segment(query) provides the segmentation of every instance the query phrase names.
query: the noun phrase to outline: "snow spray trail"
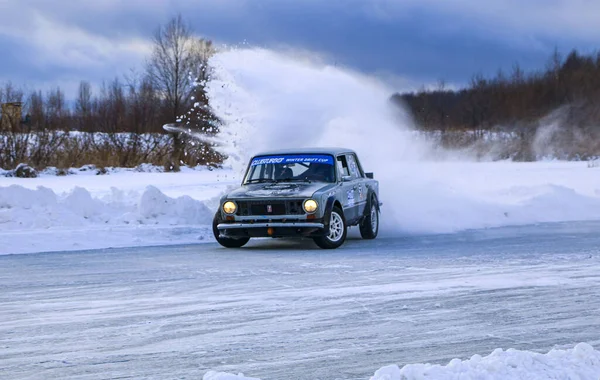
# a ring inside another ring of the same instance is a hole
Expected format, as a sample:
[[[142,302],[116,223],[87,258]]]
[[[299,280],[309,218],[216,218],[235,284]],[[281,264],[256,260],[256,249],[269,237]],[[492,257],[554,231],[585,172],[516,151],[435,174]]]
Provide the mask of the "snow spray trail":
[[[482,196],[466,187],[457,189],[443,164],[424,163],[434,149],[411,132],[412,121],[409,115],[390,103],[389,98],[393,91],[375,79],[355,72],[323,64],[306,56],[279,53],[271,50],[246,48],[221,52],[210,60],[215,72],[207,88],[213,111],[226,123],[218,137],[221,151],[230,157],[229,162],[236,171],[241,172],[250,155],[258,151],[277,148],[342,146],[356,150],[366,171],[373,171],[380,182],[381,199],[384,203],[382,219],[383,233],[432,232],[451,232],[464,229],[548,221],[600,219],[600,200],[587,197],[560,186],[533,189],[531,197],[521,204],[501,203]],[[544,210],[555,201],[573,202],[578,210],[548,214]],[[468,176],[469,163],[455,163],[454,176]]]

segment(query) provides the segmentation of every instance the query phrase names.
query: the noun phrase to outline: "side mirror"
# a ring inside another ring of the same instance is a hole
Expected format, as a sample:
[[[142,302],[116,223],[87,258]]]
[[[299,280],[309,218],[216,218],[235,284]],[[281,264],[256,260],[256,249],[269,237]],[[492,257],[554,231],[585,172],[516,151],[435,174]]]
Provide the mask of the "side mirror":
[[[370,179],[373,179],[374,177],[374,173],[372,172],[369,172],[365,173],[366,177]]]
[[[350,176],[342,176],[341,178],[342,182],[348,182],[352,180],[352,177]]]

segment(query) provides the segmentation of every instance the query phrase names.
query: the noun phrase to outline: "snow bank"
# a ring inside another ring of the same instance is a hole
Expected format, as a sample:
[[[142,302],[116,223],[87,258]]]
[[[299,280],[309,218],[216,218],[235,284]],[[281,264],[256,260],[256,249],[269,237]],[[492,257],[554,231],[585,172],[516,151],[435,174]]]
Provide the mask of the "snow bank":
[[[140,196],[133,194],[125,194],[114,187],[111,194],[101,199],[92,198],[91,194],[85,189],[79,187],[63,196],[58,196],[50,189],[43,187],[33,190],[16,185],[6,187],[0,187],[0,219],[3,229],[44,228],[59,226],[79,226],[101,224],[131,224],[135,225],[160,224],[172,225],[199,224],[210,224],[213,215],[206,205],[187,196],[176,198],[169,198],[153,186],[148,186]]]
[[[476,355],[465,361],[454,359],[444,366],[427,364],[409,364],[400,369],[395,365],[384,367],[375,372],[371,380],[417,380],[434,379],[457,380],[503,380],[507,379],[516,380],[584,379],[594,380],[600,378],[600,353],[591,346],[585,343],[581,343],[569,350],[552,350],[546,354],[542,354],[511,349],[505,351],[497,349],[486,357]]]
[[[509,349],[505,351],[497,349],[484,358],[477,354],[466,360],[454,359],[446,365],[416,364],[410,364],[400,368],[396,365],[387,366],[377,370],[370,380],[425,380],[429,379],[460,380],[555,380],[561,379],[584,380],[596,380],[600,378],[600,351],[585,343],[580,343],[572,349],[564,350],[555,349],[545,354]],[[213,371],[209,371],[204,375],[203,380],[258,380],[253,378]],[[337,377],[333,373],[331,378]]]
[[[433,233],[450,233],[464,230],[556,222],[600,220],[600,177],[585,167],[583,163],[570,163],[570,173],[566,174],[561,169],[561,163],[552,164],[494,163],[462,163],[444,164],[422,164],[418,171],[405,165],[403,175],[397,178],[403,183],[402,188],[386,187],[385,173],[380,192],[384,200],[382,233],[390,234]]]
[[[212,242],[211,223],[220,195],[235,183],[229,169],[212,170],[199,168],[192,169],[184,168],[178,173],[164,173],[146,165],[133,169],[111,168],[106,175],[97,175],[94,166],[71,169],[72,175],[56,176],[49,172],[42,173],[36,178],[0,177],[0,254],[15,253],[26,253],[90,249]]]
[[[203,380],[261,380],[257,378],[246,377],[241,373],[237,375],[221,372],[209,371],[203,376]]]
[[[0,253],[14,253],[123,246],[168,244],[192,242],[205,239],[208,235],[213,213],[205,203],[187,196],[172,198],[167,196],[154,186],[148,186],[141,192],[132,191],[126,192],[113,187],[109,194],[96,198],[86,189],[77,187],[61,195],[46,187],[31,189],[18,185],[13,185],[6,187],[0,187]]]

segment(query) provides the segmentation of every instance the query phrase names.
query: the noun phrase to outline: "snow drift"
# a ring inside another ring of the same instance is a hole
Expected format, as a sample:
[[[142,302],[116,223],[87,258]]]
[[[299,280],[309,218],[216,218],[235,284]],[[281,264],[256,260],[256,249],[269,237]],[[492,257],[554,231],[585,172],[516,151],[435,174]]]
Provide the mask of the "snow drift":
[[[58,196],[50,189],[43,187],[33,190],[16,185],[0,188],[0,221],[4,229],[47,228],[58,226],[74,226],[79,227],[87,225],[106,224],[126,224],[137,225],[158,224],[175,225],[198,224],[209,224],[212,219],[212,213],[205,204],[186,196],[180,197],[175,199],[168,197],[155,187],[149,185],[139,197],[134,194],[125,194],[114,187],[111,194],[100,199],[92,198],[91,194],[85,189],[78,187],[63,196]]]
[[[600,353],[587,343],[581,343],[569,350],[552,350],[546,354],[542,354],[512,349],[505,351],[498,349],[494,350],[490,355],[483,357],[476,355],[467,360],[454,359],[444,366],[427,364],[415,364],[407,365],[402,368],[392,365],[379,369],[370,380],[410,380],[433,379],[458,380],[503,380],[507,379],[518,380],[585,379],[597,379],[600,375]]]
[[[183,243],[203,240],[209,234],[208,226],[212,220],[213,213],[204,202],[193,199],[188,196],[173,198],[167,196],[154,186],[148,186],[140,193],[134,191],[127,193],[116,188],[112,188],[109,194],[99,198],[93,197],[87,189],[77,187],[61,195],[46,187],[39,187],[35,190],[16,185],[0,188],[0,254],[75,249],[101,248],[125,246]]]
[[[554,183],[555,178],[531,188],[521,187],[492,171],[486,172],[445,152],[442,156],[455,164],[450,173],[441,162],[431,161],[440,155],[440,150],[415,137],[410,116],[397,107],[390,104],[389,98],[394,91],[375,79],[349,70],[324,64],[314,58],[260,49],[247,48],[221,52],[210,60],[215,72],[207,88],[212,107],[225,124],[218,138],[219,149],[230,156],[229,163],[240,172],[250,155],[262,150],[277,148],[344,146],[356,150],[366,171],[374,171],[381,184],[381,199],[384,203],[381,231],[393,234],[454,232],[459,230],[556,221],[600,219],[600,180],[591,179],[598,192],[583,194],[571,183]],[[477,175],[483,175],[496,192],[519,193],[519,202],[505,202],[470,188],[467,183],[478,181]],[[458,175],[467,185],[460,188],[454,186]]]
[[[433,379],[456,380],[523,380],[598,379],[600,375],[600,351],[585,343],[580,343],[572,349],[564,350],[555,349],[545,354],[509,349],[505,351],[501,349],[494,350],[490,355],[483,357],[477,354],[466,360],[454,359],[446,365],[416,364],[410,364],[400,368],[396,365],[387,366],[377,370],[370,380],[420,380]],[[204,375],[203,380],[259,380],[255,378],[246,377],[242,374],[235,375],[221,372],[209,371]]]

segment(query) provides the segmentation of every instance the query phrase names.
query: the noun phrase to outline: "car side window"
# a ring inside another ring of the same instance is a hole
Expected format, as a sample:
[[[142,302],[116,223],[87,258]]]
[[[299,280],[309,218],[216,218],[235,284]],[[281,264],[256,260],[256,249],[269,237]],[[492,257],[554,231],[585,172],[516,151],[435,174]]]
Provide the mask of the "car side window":
[[[347,161],[350,173],[353,179],[361,178],[363,177],[356,160],[354,155],[353,154],[349,154],[348,156],[347,154]]]
[[[341,155],[337,157],[338,170],[340,174],[340,179],[344,176],[350,176],[350,174],[347,162],[346,157],[345,155]]]
[[[361,163],[359,159],[356,155],[353,155],[354,158],[356,162],[361,179],[362,178],[366,178],[366,176]]]

